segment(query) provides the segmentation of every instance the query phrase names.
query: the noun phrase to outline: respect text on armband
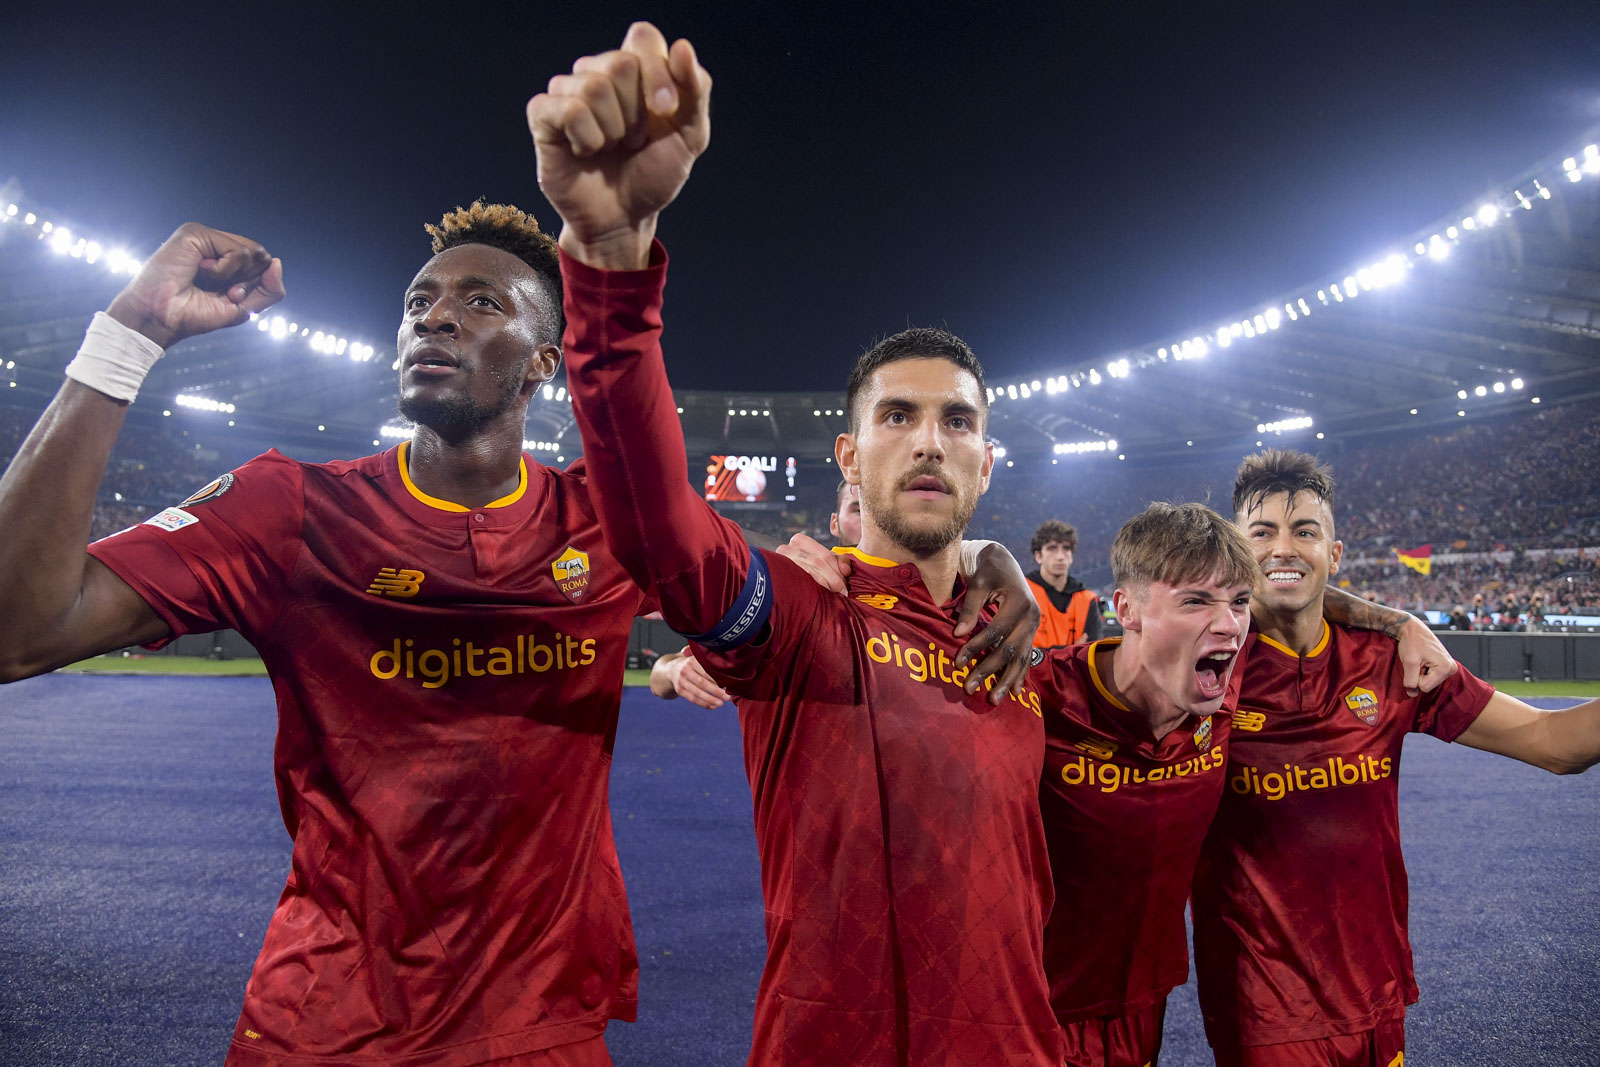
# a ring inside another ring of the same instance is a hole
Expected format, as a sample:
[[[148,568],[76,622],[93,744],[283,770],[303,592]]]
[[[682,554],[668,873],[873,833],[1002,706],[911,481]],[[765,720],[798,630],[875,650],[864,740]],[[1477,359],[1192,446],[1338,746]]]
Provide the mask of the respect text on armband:
[[[391,647],[379,649],[369,657],[369,671],[377,679],[417,681],[424,689],[439,689],[460,678],[533,674],[580,669],[594,663],[597,657],[597,640],[557,632],[553,635],[517,635],[511,645],[481,645],[455,637],[449,647],[425,647],[414,638],[396,638]]]

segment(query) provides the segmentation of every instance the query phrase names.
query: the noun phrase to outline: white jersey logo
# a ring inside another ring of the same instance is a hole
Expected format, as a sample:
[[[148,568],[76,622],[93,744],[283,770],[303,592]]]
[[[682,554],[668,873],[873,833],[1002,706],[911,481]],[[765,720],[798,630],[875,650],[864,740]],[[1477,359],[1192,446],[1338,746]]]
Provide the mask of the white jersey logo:
[[[195,516],[177,507],[169,507],[147,520],[142,524],[154,526],[170,533],[186,526],[198,523],[199,519]]]

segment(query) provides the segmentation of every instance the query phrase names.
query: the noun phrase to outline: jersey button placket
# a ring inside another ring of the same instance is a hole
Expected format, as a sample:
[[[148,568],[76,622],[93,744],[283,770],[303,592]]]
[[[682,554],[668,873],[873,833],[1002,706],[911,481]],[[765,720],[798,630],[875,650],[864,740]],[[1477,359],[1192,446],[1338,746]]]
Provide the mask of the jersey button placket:
[[[486,521],[486,516],[482,511],[472,513],[472,518],[475,523],[481,524]]]

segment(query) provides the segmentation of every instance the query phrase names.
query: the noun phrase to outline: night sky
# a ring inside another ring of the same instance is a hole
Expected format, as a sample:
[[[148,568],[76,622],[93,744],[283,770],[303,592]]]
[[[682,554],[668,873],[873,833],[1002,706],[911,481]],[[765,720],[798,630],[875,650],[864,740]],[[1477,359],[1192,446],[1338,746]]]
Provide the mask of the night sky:
[[[838,389],[852,357],[877,336],[914,324],[944,325],[968,337],[994,378],[1054,369],[1208,326],[1225,314],[1392,248],[1395,240],[1454,210],[1553,152],[1571,153],[1600,119],[1600,10],[1592,3],[1408,5],[1404,12],[1344,3],[1047,5],[606,4],[374,5],[358,16],[337,5],[37,5],[8,11],[0,51],[0,173],[76,231],[146,253],[187,217],[253,236],[286,261],[289,315],[391,346],[403,288],[428,254],[421,224],[478,195],[517,203],[557,226],[538,192],[523,103],[579,55],[616,46],[632,17],[651,17],[670,37],[689,36],[715,78],[713,143],[659,231],[674,258],[666,340],[675,384],[693,388]]]

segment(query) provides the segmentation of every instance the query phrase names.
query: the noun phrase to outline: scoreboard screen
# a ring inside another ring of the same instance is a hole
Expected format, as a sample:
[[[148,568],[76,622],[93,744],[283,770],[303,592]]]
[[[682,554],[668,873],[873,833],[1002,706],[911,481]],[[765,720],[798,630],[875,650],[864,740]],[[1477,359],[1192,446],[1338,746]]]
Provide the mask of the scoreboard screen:
[[[713,455],[708,460],[704,485],[704,496],[708,501],[748,503],[793,500],[797,462],[794,457],[782,458],[770,455]]]

